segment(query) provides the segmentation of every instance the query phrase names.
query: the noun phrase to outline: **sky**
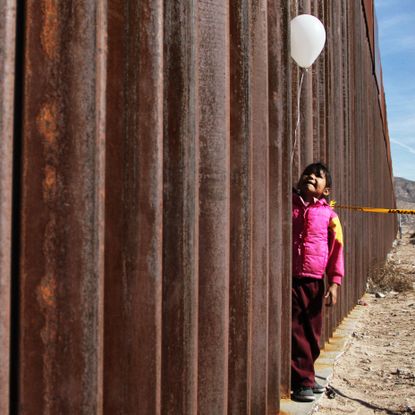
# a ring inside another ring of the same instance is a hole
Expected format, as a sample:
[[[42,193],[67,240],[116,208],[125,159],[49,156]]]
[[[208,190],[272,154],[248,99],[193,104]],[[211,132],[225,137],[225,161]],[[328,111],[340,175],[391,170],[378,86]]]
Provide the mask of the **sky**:
[[[391,144],[393,171],[395,176],[401,177],[415,181],[415,0],[375,0],[375,10],[377,15],[379,43],[383,74],[383,80],[386,98],[389,133]]]

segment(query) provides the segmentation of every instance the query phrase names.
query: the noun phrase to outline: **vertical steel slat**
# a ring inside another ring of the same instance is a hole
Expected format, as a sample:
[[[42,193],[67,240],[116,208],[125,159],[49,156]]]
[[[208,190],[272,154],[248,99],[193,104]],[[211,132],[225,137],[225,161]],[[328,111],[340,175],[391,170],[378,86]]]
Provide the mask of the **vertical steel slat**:
[[[330,166],[333,176],[334,183],[332,191],[334,196],[337,194],[342,198],[344,186],[344,150],[345,134],[344,105],[344,91],[346,87],[346,81],[343,70],[343,59],[344,55],[342,26],[344,21],[341,2],[334,2],[333,7],[335,16],[334,17],[335,38],[334,47],[337,52],[335,70],[335,84],[334,84],[336,108],[335,109],[335,129],[331,138],[334,144],[335,154],[335,166]],[[333,332],[338,323],[341,319],[341,314],[343,306],[342,300],[344,291],[340,287],[338,298],[338,303],[332,312],[334,320],[330,332]],[[342,219],[343,212],[338,212],[340,219]]]
[[[366,71],[365,74],[365,90],[366,98],[365,117],[367,136],[366,144],[367,158],[368,188],[367,187],[368,206],[372,206],[376,203],[374,197],[374,191],[376,186],[377,168],[373,162],[373,144],[374,140],[373,135],[373,101],[370,93],[371,91],[371,85],[372,77],[370,72]],[[374,261],[376,261],[376,245],[372,238],[368,238],[368,246],[367,255],[365,259],[367,264],[367,270],[369,271]],[[375,227],[376,215],[371,214],[367,216],[368,218],[368,235],[374,235],[377,230]],[[370,68],[372,64],[372,60],[370,54],[366,49],[365,52],[365,67]]]
[[[326,73],[325,69],[326,65],[326,59],[327,49],[324,47],[321,53],[312,67],[312,98],[313,102],[312,107],[312,112],[313,116],[312,121],[313,125],[312,129],[313,133],[312,145],[313,157],[314,162],[319,161],[326,162],[327,131],[326,130],[326,110],[325,89]],[[317,17],[325,24],[324,3],[314,0],[311,3],[311,13]],[[320,342],[321,347],[323,347],[326,336],[325,331],[325,325],[323,324]],[[323,309],[323,322],[325,318],[326,309]]]
[[[281,109],[288,89],[281,80],[280,74],[287,74],[278,70],[282,65],[285,47],[281,24],[281,14],[279,13],[277,2],[268,1],[268,37],[267,41],[268,47],[268,86],[269,148],[269,235],[269,313],[268,336],[268,395],[267,402],[269,410],[279,411],[281,375],[281,320],[282,294],[281,290],[282,282],[282,236],[280,231],[282,224],[282,183],[279,179],[282,175],[282,153],[281,149],[282,141],[282,133],[286,132],[283,121],[284,113]],[[288,60],[285,68],[289,68]]]
[[[229,371],[228,394],[228,414],[233,415],[240,415],[249,414],[250,408],[251,380],[251,297],[252,287],[251,258],[251,158],[252,154],[251,143],[250,91],[249,87],[250,49],[250,11],[247,0],[237,0],[230,9],[230,59],[229,64],[230,76],[230,209],[232,213],[230,217],[230,248],[229,315]]]
[[[197,2],[178,1],[164,3],[164,69],[163,124],[163,251],[162,368],[162,397],[161,414],[197,414],[197,358],[199,247],[198,219],[199,213],[199,176],[198,172],[199,146],[198,115],[196,109],[198,104],[197,91],[198,76],[197,71]]]
[[[16,2],[12,0],[0,2],[0,134],[1,138],[0,143],[0,305],[0,350],[2,351],[0,361],[0,413],[5,415],[9,414],[10,370],[10,332],[12,328],[11,323],[11,261],[12,215],[13,139],[15,68],[16,20]]]
[[[106,2],[91,3],[78,0],[71,5],[44,0],[40,3],[27,2],[26,7],[23,127],[23,157],[21,227],[21,302],[19,378],[20,382],[19,413],[61,413],[102,414],[102,312],[103,272],[104,158],[106,62]]]
[[[269,153],[268,78],[267,17],[266,0],[252,1],[250,23],[251,42],[250,46],[251,66],[250,86],[251,90],[251,138],[252,142],[251,177],[252,183],[251,188],[252,208],[251,212],[252,224],[252,290],[252,328],[251,413],[260,414],[265,414],[267,410],[268,380],[268,368],[269,274],[269,203],[268,199],[269,193]]]
[[[331,81],[330,71],[331,59],[331,51],[329,47],[331,40],[329,37],[330,20],[330,5],[325,2],[316,2],[315,9],[326,28],[326,43],[322,53],[317,62],[319,74],[317,76],[317,85],[316,93],[318,97],[320,109],[319,120],[320,125],[317,129],[319,135],[315,141],[319,140],[319,143],[314,145],[315,155],[315,160],[320,160],[324,163],[328,164],[329,158],[328,148],[331,135],[329,132],[330,118],[330,113],[331,109],[329,103],[329,84]],[[321,339],[320,341],[322,346],[329,336],[328,329],[328,311],[325,307],[323,310],[323,323]]]
[[[163,118],[163,6],[161,1],[121,2],[109,1],[109,48],[107,137],[106,232],[105,358],[104,407],[106,414],[133,414],[139,408],[141,414],[161,414],[161,354],[162,254]]]
[[[353,189],[356,187],[355,175],[351,173],[356,171],[356,156],[354,146],[355,118],[355,104],[353,92],[355,88],[354,64],[355,60],[354,29],[353,22],[354,24],[353,4],[348,1],[347,6],[348,23],[347,24],[348,58],[347,60],[348,66],[348,134],[349,158],[347,161],[347,172],[349,177],[348,188]],[[350,272],[356,265],[352,257],[357,248],[356,239],[356,234],[355,217],[352,212],[349,212],[348,217],[347,227],[344,235],[347,240],[350,254],[346,255],[346,277]],[[354,293],[353,286],[348,280],[345,285],[347,292],[347,313],[354,303]],[[347,202],[350,206],[354,202],[352,193],[346,190],[347,196]]]
[[[285,378],[285,383],[282,388],[287,395],[289,372],[289,359],[291,339],[290,334],[290,319],[282,314],[283,304],[283,299],[289,303],[290,299],[290,290],[287,286],[291,280],[290,259],[291,242],[289,225],[291,221],[291,210],[289,205],[291,196],[291,175],[286,173],[286,162],[290,166],[291,132],[291,59],[289,51],[289,41],[288,30],[290,2],[284,1],[268,1],[268,79],[269,89],[268,93],[269,107],[269,233],[269,312],[268,347],[268,413],[274,413],[279,410],[280,386]],[[282,358],[285,349],[287,356]]]
[[[348,33],[347,28],[349,23],[346,3],[341,3],[341,28],[342,50],[342,96],[342,116],[343,122],[342,145],[342,149],[343,155],[342,159],[341,184],[341,191],[342,199],[347,202],[348,194],[348,189],[350,189],[350,173],[348,170],[348,160],[351,158],[348,150],[348,143],[350,142],[349,131],[349,120],[348,116],[349,112],[348,104],[349,82],[348,63],[349,59],[348,52]],[[347,300],[347,293],[348,295],[347,284],[340,291],[340,304],[338,317],[338,321],[342,320],[352,306]],[[349,211],[344,211],[340,216],[344,230],[344,233],[348,232],[348,219]],[[348,271],[346,257],[345,264],[345,268],[346,276]]]
[[[331,112],[332,124],[328,135],[329,145],[329,154],[330,158],[328,164],[332,175],[333,181],[332,195],[341,197],[341,160],[342,156],[341,151],[343,127],[342,110],[342,97],[341,92],[342,88],[341,53],[341,33],[340,29],[341,19],[339,2],[331,2],[331,28],[330,32],[332,41],[331,45],[332,49],[332,76],[331,91],[332,107]],[[333,329],[338,317],[338,311],[341,304],[337,304],[336,306],[329,310],[329,322],[328,333],[332,333]]]
[[[198,414],[227,414],[229,319],[229,221],[230,187],[229,120],[230,100],[229,87],[229,5],[219,0],[203,0],[198,2],[198,57],[197,61],[198,85],[199,149],[200,159],[199,172],[199,268],[198,371]]]
[[[362,140],[362,149],[363,177],[366,177],[366,185],[363,189],[364,193],[363,197],[364,201],[364,206],[370,206],[372,202],[370,198],[370,190],[372,185],[372,175],[370,174],[369,147],[369,143],[370,137],[367,136],[366,140]],[[368,76],[365,69],[362,74],[362,105],[361,109],[362,125],[361,136],[362,138],[369,134],[368,121],[369,123],[368,110],[369,103],[368,96]],[[360,279],[360,283],[359,292],[362,287],[362,277],[367,275],[369,268],[369,264],[372,259],[371,254],[371,242],[370,238],[366,237],[363,245],[365,254],[363,257],[363,267],[364,273]],[[363,225],[364,235],[371,235],[371,214],[363,216]],[[369,52],[367,50],[366,45],[362,42],[365,46],[361,51],[361,60],[363,68],[367,68],[368,61],[367,57]],[[364,15],[360,14],[359,18],[361,22],[361,31],[360,35],[362,39],[365,39],[364,34],[365,26]]]
[[[293,137],[292,125],[288,122],[286,126],[288,138],[284,137],[282,144],[282,173],[281,178],[284,177],[281,181],[282,199],[282,223],[280,232],[283,238],[283,256],[281,264],[282,270],[282,280],[281,289],[283,297],[288,292],[289,301],[282,301],[281,320],[281,396],[288,397],[291,387],[291,300],[292,274],[291,251],[292,247],[291,226],[292,217],[291,213],[292,209],[291,203],[292,199],[292,179],[285,176],[285,166],[289,166],[291,162],[291,156],[292,142],[290,138]],[[286,37],[288,45],[289,37],[288,20],[289,22],[291,1],[280,1],[282,18],[286,20],[283,31]],[[290,101],[288,98],[286,112],[287,120],[292,119],[293,113],[290,112]],[[288,71],[288,75],[286,79],[287,87],[292,84],[291,71]],[[289,49],[286,45],[287,55],[285,61],[287,65],[287,60],[292,62],[292,58],[287,54]],[[288,97],[290,96],[290,92],[288,92]],[[293,99],[291,96],[291,103]]]
[[[325,161],[329,169],[333,163],[333,145],[334,113],[334,107],[335,109],[333,93],[334,95],[334,77],[333,73],[334,69],[334,58],[335,50],[333,45],[335,36],[333,26],[333,4],[325,2],[325,13],[326,41],[325,75],[326,85],[325,89],[326,111],[327,122],[326,123],[326,139],[324,145],[324,151],[326,155]],[[331,333],[331,315],[330,310],[324,309],[324,326],[323,331],[324,337],[324,341],[327,341]]]
[[[105,173],[106,153],[106,116],[107,108],[106,95],[107,91],[108,35],[108,0],[101,0],[96,4],[95,15],[96,20],[95,43],[94,53],[96,62],[95,85],[95,149],[95,153],[94,190],[94,222],[95,230],[94,234],[95,264],[94,270],[96,281],[91,278],[96,290],[96,309],[95,324],[97,324],[97,336],[91,343],[96,349],[96,372],[97,414],[103,414],[104,410],[104,325],[105,300],[104,296],[105,248],[105,183],[106,177]],[[88,327],[87,332],[92,328]]]
[[[347,63],[348,79],[348,88],[349,88],[347,105],[348,111],[347,121],[348,125],[348,134],[347,138],[348,148],[347,173],[349,175],[348,188],[354,188],[354,177],[350,172],[355,171],[354,162],[355,157],[354,150],[353,133],[354,135],[354,119],[353,115],[354,109],[353,93],[354,77],[353,68],[354,56],[353,33],[353,22],[352,5],[347,2],[347,33],[348,55]],[[348,212],[346,227],[344,234],[345,239],[347,239],[351,252],[354,252],[356,248],[354,234],[354,218],[352,212]],[[345,286],[347,290],[347,305],[348,303],[347,314],[353,301],[353,292],[351,283],[349,281]],[[352,255],[349,254],[345,257],[346,261],[345,263],[346,275],[349,275],[353,262]],[[348,204],[352,204],[352,195],[347,191],[346,199]]]
[[[367,139],[363,141],[362,149],[364,170],[363,171],[366,177],[366,187],[364,190],[364,196],[365,206],[370,206],[372,202],[370,198],[370,189],[372,185],[371,181],[372,177],[369,173],[370,164],[369,163],[369,142],[370,136]],[[368,108],[369,104],[368,95],[368,82],[367,84],[368,77],[365,69],[362,75],[362,101],[363,105],[361,114],[362,118],[362,129],[365,133],[365,135],[369,133],[368,122],[369,121],[368,114]],[[370,238],[365,238],[364,245],[365,254],[363,257],[363,261],[364,275],[366,275],[369,270],[369,263],[372,259],[371,254],[371,242]],[[371,214],[364,216],[363,220],[364,226],[364,235],[370,235],[371,229]],[[367,57],[368,52],[366,47],[361,50],[362,56],[361,60],[363,63],[363,67],[366,68],[368,61]],[[361,36],[364,40],[365,17],[362,13],[360,16],[362,32],[361,31]],[[361,281],[360,280],[359,292],[362,286]]]
[[[355,164],[357,177],[365,178],[364,170],[365,166],[362,159],[362,142],[361,135],[363,132],[362,118],[361,116],[363,108],[362,100],[363,82],[363,73],[364,69],[363,65],[354,65],[354,70],[356,75],[355,92],[355,101],[356,105],[355,109],[356,119],[354,134],[355,151],[356,157]],[[355,265],[357,277],[354,282],[354,292],[357,297],[361,287],[360,279],[363,278],[364,271],[363,266],[363,245],[364,241],[363,214],[359,212],[355,216],[355,228],[357,229],[356,236],[357,248],[355,252]],[[354,10],[354,43],[356,47],[354,62],[362,62],[362,50],[364,46],[361,36],[361,31],[360,4],[353,2]],[[366,187],[366,182],[364,185],[356,187],[356,205],[364,206],[365,201],[363,198],[362,189]]]
[[[281,315],[281,351],[280,355],[281,377],[280,393],[281,397],[288,397],[291,389],[291,306],[292,270],[291,254],[292,246],[291,224],[292,220],[292,178],[295,171],[295,159],[293,165],[291,159],[294,131],[295,126],[291,120],[296,116],[297,112],[292,110],[294,100],[296,96],[293,88],[289,88],[293,83],[296,78],[292,71],[293,65],[288,46],[290,41],[289,30],[289,23],[293,15],[294,2],[290,1],[278,1],[277,4],[281,13],[281,29],[286,43],[285,58],[283,61],[287,75],[286,79],[283,73],[280,73],[281,78],[284,78],[288,89],[291,90],[287,92],[289,100],[281,99],[285,103],[286,107],[283,106],[284,112],[287,119],[287,124],[283,123],[282,127],[288,129],[283,134],[281,143],[282,163],[281,178],[284,177],[281,181],[281,196],[282,200],[281,207],[281,218],[282,222],[280,231],[282,236],[281,291],[282,292]]]

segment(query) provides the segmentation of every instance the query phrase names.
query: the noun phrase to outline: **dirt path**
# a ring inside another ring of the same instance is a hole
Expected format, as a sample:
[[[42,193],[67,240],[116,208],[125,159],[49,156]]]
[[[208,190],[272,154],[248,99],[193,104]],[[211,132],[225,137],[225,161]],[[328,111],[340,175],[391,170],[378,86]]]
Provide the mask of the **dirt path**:
[[[362,316],[345,351],[335,364],[333,376],[329,383],[336,395],[333,400],[325,396],[320,400],[313,413],[319,415],[329,414],[333,415],[350,414],[415,414],[415,290],[400,293],[394,292],[385,293],[385,298],[376,298],[373,293],[364,297],[368,304],[364,309]],[[414,231],[406,229],[403,240],[394,248],[390,255],[391,261],[403,268],[411,281],[415,283],[415,245],[410,243],[409,237]]]

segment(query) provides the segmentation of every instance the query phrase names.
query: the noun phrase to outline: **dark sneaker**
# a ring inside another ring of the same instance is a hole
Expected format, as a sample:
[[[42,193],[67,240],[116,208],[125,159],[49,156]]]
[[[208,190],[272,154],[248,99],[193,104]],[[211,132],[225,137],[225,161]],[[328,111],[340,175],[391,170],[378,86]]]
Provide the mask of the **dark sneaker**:
[[[313,391],[310,387],[298,387],[300,388],[295,389],[292,394],[292,399],[296,401],[305,402],[311,402],[315,400],[315,397]]]
[[[315,382],[311,389],[312,389],[313,393],[318,394],[325,392],[326,389],[325,386],[320,385],[319,383]]]

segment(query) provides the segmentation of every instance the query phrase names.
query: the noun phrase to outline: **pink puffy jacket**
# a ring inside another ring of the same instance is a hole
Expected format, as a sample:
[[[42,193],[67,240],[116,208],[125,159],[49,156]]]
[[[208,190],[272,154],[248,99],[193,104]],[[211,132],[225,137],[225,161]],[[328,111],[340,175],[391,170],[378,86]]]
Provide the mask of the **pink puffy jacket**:
[[[341,225],[337,215],[324,198],[317,200],[307,206],[301,197],[294,193],[292,210],[293,240],[292,264],[294,276],[299,277],[306,276],[320,279],[323,278],[325,273],[328,275],[329,283],[336,283],[340,285],[344,274],[343,243],[343,238]]]

